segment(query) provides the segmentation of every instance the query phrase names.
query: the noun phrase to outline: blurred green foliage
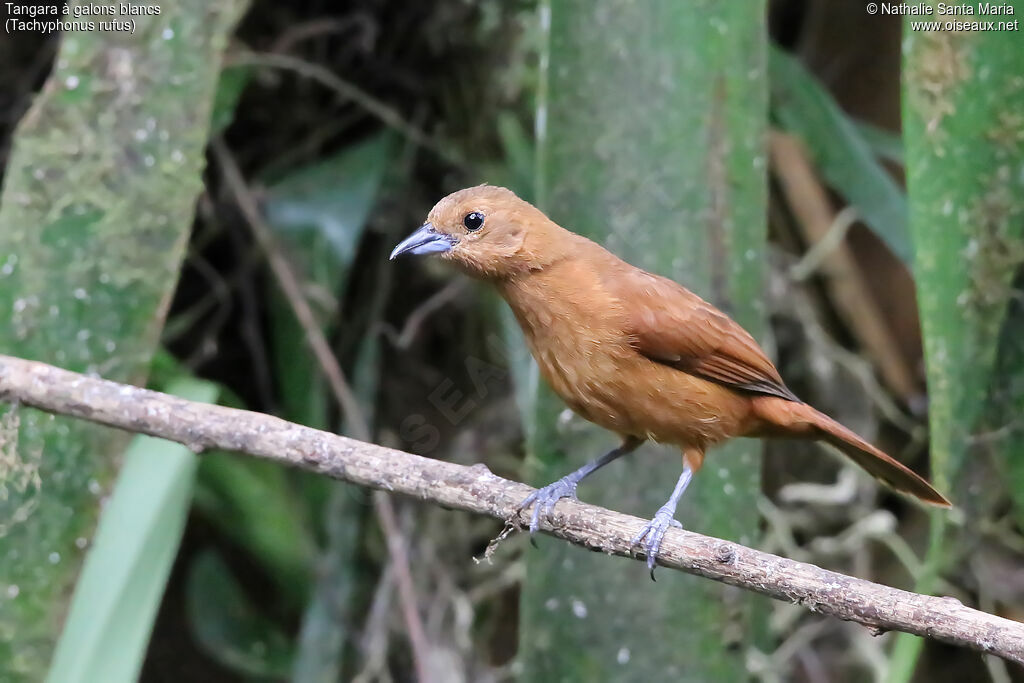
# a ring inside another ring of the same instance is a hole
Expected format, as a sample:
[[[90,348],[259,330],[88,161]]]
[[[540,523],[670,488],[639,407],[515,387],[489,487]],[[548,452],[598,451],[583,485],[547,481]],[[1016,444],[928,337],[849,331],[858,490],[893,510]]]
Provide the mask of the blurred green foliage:
[[[265,616],[260,606],[254,604],[238,584],[227,565],[210,549],[196,557],[190,568],[188,583],[187,608],[195,637],[206,652],[223,665],[244,675],[265,679],[283,679],[287,677],[294,655],[293,643],[277,624]]]
[[[201,181],[207,130],[224,45],[244,2],[230,1],[211,6],[192,0],[168,6],[133,35],[70,32],[63,37],[53,73],[17,129],[0,200],[0,310],[13,312],[0,331],[2,351],[130,383],[143,381],[177,280]],[[40,680],[45,673],[83,556],[81,539],[91,538],[101,502],[115,474],[128,435],[81,422],[21,409],[15,475],[35,472],[0,501],[0,519],[9,520],[0,539],[0,680]]]
[[[272,578],[291,609],[305,612],[296,642],[286,647],[261,610],[249,605],[244,589],[226,564],[207,553],[198,557],[189,575],[190,624],[204,648],[226,666],[248,675],[281,676],[290,671],[295,681],[332,681],[341,678],[344,650],[351,628],[348,622],[363,517],[364,495],[352,486],[286,470],[276,465],[230,454],[212,454],[202,459],[196,503],[218,529],[238,544]],[[381,134],[349,146],[319,163],[290,170],[267,185],[264,207],[267,220],[296,275],[302,280],[324,333],[334,335],[356,252],[396,148],[392,134]],[[319,363],[309,348],[306,334],[286,299],[271,282],[268,294],[272,357],[279,386],[282,417],[320,429],[331,429],[334,420],[330,410],[333,400]],[[363,311],[370,319],[343,329],[341,337],[350,340],[366,336],[357,359],[353,383],[367,413],[373,404],[379,367],[374,359],[377,338],[364,332],[375,320],[387,289],[381,289],[377,307],[370,305]]]
[[[353,267],[357,249],[394,155],[395,141],[391,134],[378,134],[315,166],[295,171],[270,187],[266,207],[268,219],[298,269],[310,285],[331,296],[332,303],[321,308],[321,328],[327,334],[337,333],[336,324]],[[315,562],[320,568],[304,613],[292,675],[298,683],[339,681],[344,664],[344,650],[351,633],[351,602],[356,583],[358,538],[362,527],[364,494],[349,484],[330,481],[321,513],[326,538]],[[327,406],[333,402],[320,366],[307,347],[306,334],[282,296],[275,295],[271,305],[274,333],[274,357],[282,383],[281,390],[284,416],[310,426],[330,428]],[[360,346],[351,381],[364,412],[363,418],[371,423],[380,370],[376,354],[378,338],[366,330],[376,326],[386,290],[378,289],[377,299],[362,308],[363,321],[351,316],[339,336],[346,340],[366,339]],[[323,486],[323,482],[306,477],[305,488]]]

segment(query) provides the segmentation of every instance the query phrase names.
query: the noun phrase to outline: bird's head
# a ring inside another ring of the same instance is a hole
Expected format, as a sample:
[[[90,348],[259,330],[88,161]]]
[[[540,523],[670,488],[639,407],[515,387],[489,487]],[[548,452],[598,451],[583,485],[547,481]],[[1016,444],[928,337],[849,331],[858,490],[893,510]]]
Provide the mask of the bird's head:
[[[506,188],[482,185],[457,191],[440,200],[429,213],[427,221],[393,249],[391,260],[401,254],[438,254],[472,276],[480,278],[499,278],[539,268],[552,260],[558,232],[565,232],[534,207]]]

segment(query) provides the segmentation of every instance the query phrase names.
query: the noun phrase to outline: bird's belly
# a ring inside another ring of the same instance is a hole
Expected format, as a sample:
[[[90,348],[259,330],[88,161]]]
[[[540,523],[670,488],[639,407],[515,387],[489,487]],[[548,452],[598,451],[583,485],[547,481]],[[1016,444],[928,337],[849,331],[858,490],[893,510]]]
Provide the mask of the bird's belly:
[[[567,356],[565,352],[541,352],[535,355],[542,374],[555,391],[573,411],[590,421],[615,432],[682,446],[709,446],[745,432],[751,419],[749,399],[724,387],[652,361],[628,349],[603,348],[601,353],[591,353],[584,358]]]
[[[640,357],[639,362],[646,364],[645,372],[633,374],[635,379],[623,387],[623,405],[629,411],[630,419],[642,435],[658,442],[705,448],[746,432],[752,419],[749,398],[727,388],[673,368]]]
[[[559,351],[545,350],[538,351],[534,354],[542,375],[558,396],[575,412],[586,419],[605,428],[622,434],[633,433],[628,414],[614,390],[616,371],[615,363],[606,357],[594,357],[579,353],[582,349],[577,347],[571,351],[563,350]]]

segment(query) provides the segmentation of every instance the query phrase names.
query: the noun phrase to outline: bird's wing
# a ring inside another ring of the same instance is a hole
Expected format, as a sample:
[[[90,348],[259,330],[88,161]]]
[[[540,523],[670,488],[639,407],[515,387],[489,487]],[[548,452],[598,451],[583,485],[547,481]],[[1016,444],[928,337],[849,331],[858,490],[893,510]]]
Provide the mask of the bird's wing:
[[[605,284],[622,304],[628,320],[627,324],[632,343],[638,352],[652,360],[737,390],[774,396],[793,401],[800,401],[785,385],[777,370],[751,335],[735,322],[712,305],[673,281],[629,266],[618,270],[605,280]]]

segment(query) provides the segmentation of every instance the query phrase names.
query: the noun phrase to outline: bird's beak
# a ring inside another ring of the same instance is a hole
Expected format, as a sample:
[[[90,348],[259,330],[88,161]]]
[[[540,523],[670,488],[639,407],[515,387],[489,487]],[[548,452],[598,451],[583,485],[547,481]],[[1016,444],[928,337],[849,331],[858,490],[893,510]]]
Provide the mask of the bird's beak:
[[[450,251],[455,244],[455,237],[437,232],[430,222],[424,224],[395,247],[390,256],[391,261],[399,255],[404,253],[419,254],[444,253]]]

